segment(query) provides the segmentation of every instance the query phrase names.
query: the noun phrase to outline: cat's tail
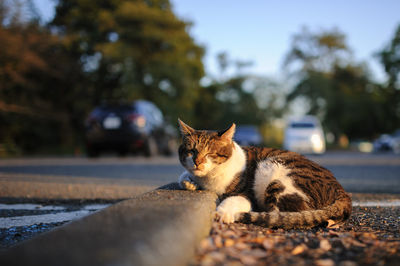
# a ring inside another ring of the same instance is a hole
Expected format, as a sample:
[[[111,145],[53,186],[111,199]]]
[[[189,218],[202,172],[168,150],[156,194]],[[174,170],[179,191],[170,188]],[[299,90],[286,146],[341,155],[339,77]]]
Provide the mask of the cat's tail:
[[[255,212],[241,213],[238,222],[246,223],[250,223],[270,228],[282,228],[286,229],[303,228],[310,228],[318,226],[323,226],[325,227],[331,224],[339,224],[350,217],[352,206],[350,197],[346,195],[342,198],[337,200],[332,204],[317,210],[306,210],[298,212],[282,212],[278,211],[266,212]]]

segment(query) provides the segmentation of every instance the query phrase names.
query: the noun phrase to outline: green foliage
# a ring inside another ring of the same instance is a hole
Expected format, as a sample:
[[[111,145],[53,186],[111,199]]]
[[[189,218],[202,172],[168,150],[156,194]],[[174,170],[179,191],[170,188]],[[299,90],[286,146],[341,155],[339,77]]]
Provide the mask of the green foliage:
[[[30,152],[59,143],[63,145],[73,145],[77,137],[77,133],[81,127],[80,121],[85,111],[82,102],[86,97],[80,63],[78,59],[68,54],[67,49],[61,40],[35,22],[23,23],[16,23],[0,24],[0,74],[0,142],[7,146],[15,146],[24,151]]]
[[[285,92],[281,84],[270,78],[246,74],[243,73],[244,68],[252,65],[252,62],[231,59],[228,53],[222,52],[217,55],[216,59],[220,70],[219,77],[215,79],[209,79],[209,85],[201,87],[194,107],[194,111],[197,119],[190,121],[195,127],[202,128],[207,128],[220,129],[234,122],[240,125],[255,125],[260,128],[270,123],[275,119],[282,116],[286,112],[285,96]],[[226,73],[231,72],[232,67],[237,73],[228,77]]]
[[[57,145],[68,147],[80,146],[84,120],[89,110],[104,100],[122,99],[128,101],[139,98],[147,99],[156,103],[173,121],[180,113],[190,118],[194,117],[192,107],[199,91],[199,80],[204,74],[202,60],[203,48],[197,45],[188,33],[189,23],[179,20],[173,13],[168,0],[151,1],[139,0],[124,1],[120,0],[96,1],[76,0],[58,2],[55,19],[48,28],[42,26],[35,20],[31,21],[19,19],[20,12],[14,8],[10,14],[13,1],[0,3],[0,88],[0,145],[8,150],[28,152],[33,152]]]
[[[382,94],[386,101],[385,104],[385,116],[387,123],[387,127],[392,130],[399,128],[400,124],[400,24],[397,28],[393,38],[387,48],[386,48],[378,54],[382,64],[388,77],[388,82],[382,86]]]
[[[380,59],[389,78],[388,87],[391,87],[393,89],[400,89],[400,84],[398,83],[400,79],[400,25],[399,25],[394,35],[392,40],[386,49],[385,49],[379,53]]]
[[[345,35],[337,29],[330,30],[314,33],[310,32],[308,28],[304,27],[300,33],[294,34],[292,38],[291,47],[284,60],[284,66],[288,68],[291,66],[297,67],[297,71],[313,71],[330,72],[335,65],[346,64],[350,55],[350,51],[346,44]]]
[[[228,126],[234,122],[239,125],[255,125],[259,127],[270,124],[272,120],[283,115],[286,110],[286,106],[284,102],[284,94],[282,88],[275,82],[268,78],[243,75],[238,75],[223,81],[214,81],[209,85],[201,88],[195,107],[196,117],[200,118],[195,120],[194,126],[200,128],[220,129]]]
[[[177,18],[172,11],[168,0],[151,1],[137,0],[90,1],[82,0],[61,0],[58,5],[56,15],[52,24],[65,34],[71,44],[82,56],[82,60],[86,65],[88,74],[93,81],[92,96],[94,106],[103,100],[116,99],[134,100],[140,97],[154,102],[173,117],[177,117],[181,113],[185,113],[191,116],[192,105],[198,93],[199,81],[204,74],[203,65],[201,60],[204,52],[202,47],[197,45],[187,32],[190,24]]]
[[[270,138],[266,140],[277,145],[281,131],[272,122],[283,115],[287,108],[287,103],[299,98],[307,99],[308,113],[320,116],[326,128],[337,136],[345,134],[351,138],[370,138],[379,133],[388,133],[400,125],[400,87],[399,83],[400,57],[400,25],[393,39],[378,55],[388,75],[388,83],[376,84],[370,80],[366,67],[353,61],[343,33],[336,29],[314,33],[305,28],[293,37],[290,50],[285,58],[285,67],[293,76],[296,84],[291,92],[285,96],[286,91],[281,84],[269,78],[244,74],[243,69],[252,63],[233,59],[226,53],[220,53],[217,58],[221,73],[219,78],[211,79],[207,86],[200,86],[200,79],[204,77],[202,58],[205,50],[195,42],[188,32],[191,24],[176,17],[172,10],[170,0],[58,0],[54,20],[48,25],[41,24],[31,0],[7,0],[0,3],[0,155],[32,153],[57,147],[61,150],[71,150],[82,145],[83,123],[88,111],[103,101],[145,99],[152,101],[159,106],[173,123],[179,117],[198,128],[210,128],[219,129],[232,123],[258,125]]]
[[[369,74],[365,67],[350,61],[351,55],[343,34],[336,30],[316,33],[311,33],[304,29],[300,34],[295,35],[291,49],[286,57],[285,65],[289,68],[295,66],[297,70],[296,74],[297,80],[296,85],[286,98],[289,102],[300,97],[307,99],[309,114],[317,115],[323,121],[323,125],[338,138],[343,133],[351,139],[364,138],[370,139],[380,132],[389,132],[393,130],[396,119],[390,113],[388,105],[392,100],[383,87],[376,84],[369,79]]]

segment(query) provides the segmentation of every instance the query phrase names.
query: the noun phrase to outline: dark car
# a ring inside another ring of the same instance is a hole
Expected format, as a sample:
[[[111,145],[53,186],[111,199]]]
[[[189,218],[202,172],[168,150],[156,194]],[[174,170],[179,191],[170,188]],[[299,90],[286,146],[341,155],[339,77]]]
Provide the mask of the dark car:
[[[240,126],[237,126],[236,131],[234,137],[234,139],[239,145],[244,146],[260,146],[262,143],[262,138],[256,126],[250,125],[244,125]]]
[[[97,156],[103,151],[107,150],[116,151],[123,155],[129,152],[142,152],[147,156],[152,156],[161,153],[167,155],[174,153],[176,148],[176,133],[175,128],[165,122],[162,112],[151,102],[143,100],[138,100],[130,104],[104,104],[94,109],[90,114],[86,122],[86,146],[88,155],[92,157]]]

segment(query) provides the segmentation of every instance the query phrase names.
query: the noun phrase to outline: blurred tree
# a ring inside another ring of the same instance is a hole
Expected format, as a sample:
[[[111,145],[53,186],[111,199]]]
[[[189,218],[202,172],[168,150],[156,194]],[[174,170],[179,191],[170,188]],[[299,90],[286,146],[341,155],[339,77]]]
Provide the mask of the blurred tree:
[[[381,61],[389,78],[389,87],[395,88],[399,89],[400,85],[398,82],[400,81],[400,24],[397,28],[393,38],[387,48],[379,53]]]
[[[170,116],[175,117],[179,115],[183,118],[193,117],[192,105],[198,95],[199,81],[204,74],[202,61],[203,48],[197,45],[188,33],[190,24],[177,18],[171,8],[169,0],[101,0],[97,1],[75,0],[60,0],[57,5],[55,18],[51,24],[68,40],[70,49],[80,54],[86,71],[92,80],[92,94],[90,98],[94,106],[103,100],[116,99],[123,99],[129,101],[138,98],[144,98],[154,102]]]
[[[341,66],[336,66],[329,79],[329,83],[326,101],[326,107],[324,120],[326,126],[337,137],[344,133],[351,139],[365,138],[370,139],[374,136],[385,128],[385,120],[383,114],[383,104],[380,95],[380,87],[368,79],[369,73],[361,66],[353,65]]]
[[[292,92],[286,97],[289,102],[300,97],[305,98],[308,105],[307,113],[318,116],[322,121],[324,126],[338,138],[342,134],[346,134],[350,139],[363,138],[370,138],[385,128],[383,112],[383,105],[380,87],[373,83],[368,77],[368,72],[363,65],[358,65],[351,61],[351,53],[345,41],[345,35],[336,29],[317,33],[311,33],[304,29],[301,33],[294,36],[292,46],[285,59],[285,67],[295,69],[296,83]]]
[[[195,126],[199,128],[205,128],[220,129],[234,122],[240,125],[252,125],[261,126],[269,123],[273,120],[282,116],[286,109],[284,98],[284,92],[281,85],[277,82],[265,77],[250,75],[246,75],[240,72],[242,68],[251,65],[248,61],[242,64],[235,75],[228,77],[224,76],[225,70],[233,66],[237,66],[238,62],[245,62],[229,60],[229,55],[225,52],[217,54],[218,65],[220,65],[221,75],[217,80],[212,80],[209,85],[200,88],[200,92],[194,109],[196,114],[202,120],[197,120]]]
[[[239,125],[253,125],[260,126],[282,116],[285,110],[285,104],[278,98],[283,98],[283,92],[276,83],[267,78],[251,76],[234,76],[223,82],[213,81],[210,85],[202,87],[194,109],[197,116],[202,118],[194,122],[196,127],[205,128],[221,129],[221,127],[227,126],[233,122]]]
[[[230,61],[228,53],[225,51],[224,51],[217,54],[217,61],[220,73],[221,79],[223,79],[226,71],[229,65],[230,65]]]
[[[384,49],[378,55],[388,77],[388,81],[387,84],[383,85],[383,92],[386,103],[385,105],[387,126],[388,132],[392,130],[398,129],[400,126],[400,24],[396,30],[392,40],[388,46]]]
[[[0,16],[1,22],[0,31],[0,86],[0,143],[18,148],[25,151],[34,151],[52,146],[59,146],[60,142],[67,146],[75,145],[77,131],[84,111],[79,101],[85,96],[81,86],[82,76],[80,62],[68,54],[61,40],[39,25],[37,20],[31,21],[22,20],[17,17],[18,10],[13,10],[10,16],[10,6],[3,2],[0,6]]]
[[[311,33],[307,27],[302,27],[301,32],[293,35],[291,43],[291,47],[284,59],[284,68],[294,67],[290,71],[308,71],[331,72],[336,65],[346,64],[351,56],[351,52],[346,43],[344,34],[335,28],[331,30],[324,31],[317,33]]]
[[[260,126],[265,123],[270,122],[273,118],[281,117],[284,110],[284,106],[279,106],[275,104],[275,100],[283,93],[274,85],[274,82],[268,79],[254,76],[242,76],[238,75],[233,77],[225,82],[225,90],[221,91],[216,95],[217,99],[221,101],[226,106],[223,118],[224,121],[233,121],[240,125],[255,125]]]

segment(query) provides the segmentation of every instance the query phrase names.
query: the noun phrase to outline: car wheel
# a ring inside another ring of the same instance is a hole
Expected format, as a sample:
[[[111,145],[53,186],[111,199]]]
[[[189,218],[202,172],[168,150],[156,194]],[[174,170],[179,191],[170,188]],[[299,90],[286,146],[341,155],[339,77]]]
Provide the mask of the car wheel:
[[[158,149],[157,144],[154,138],[153,137],[149,137],[146,142],[145,144],[144,151],[145,156],[148,157],[156,156],[158,152]]]
[[[118,150],[118,155],[121,157],[126,157],[128,155],[129,151],[128,149],[122,149]]]
[[[94,158],[99,156],[100,154],[100,153],[99,149],[91,147],[92,148],[87,148],[87,156],[91,158]]]

